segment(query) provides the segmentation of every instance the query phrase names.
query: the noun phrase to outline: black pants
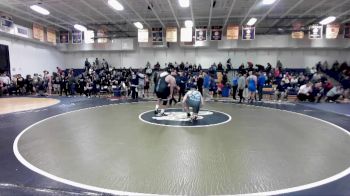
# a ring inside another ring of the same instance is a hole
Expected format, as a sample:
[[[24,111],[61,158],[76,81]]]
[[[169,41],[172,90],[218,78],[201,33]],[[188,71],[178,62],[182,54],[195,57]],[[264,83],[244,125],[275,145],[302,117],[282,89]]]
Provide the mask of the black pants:
[[[136,88],[138,87],[133,87],[132,85],[131,89],[131,93],[132,99],[138,99],[138,92],[136,92]]]
[[[198,90],[201,94],[203,97],[203,87],[201,86],[196,87],[198,88]]]
[[[239,89],[238,95],[240,99],[239,103],[240,101],[241,103],[243,99],[244,101],[243,93],[244,89]]]
[[[310,95],[302,94],[298,94],[297,97],[300,101],[304,101],[309,100],[310,102],[314,102],[315,101],[315,97],[314,97]]]
[[[179,94],[178,102],[182,101],[181,100],[181,97],[185,95],[185,88],[180,87]]]
[[[334,95],[336,96],[327,97],[325,101],[334,101],[334,102],[341,96],[339,95]]]
[[[233,89],[232,93],[233,95],[233,99],[236,100],[236,95],[238,86],[233,86],[232,89]]]
[[[263,86],[258,85],[258,91],[259,101],[261,101],[263,96]]]
[[[61,84],[60,87],[60,95],[61,97],[64,90],[66,96],[68,96],[68,94],[67,85],[65,84]]]

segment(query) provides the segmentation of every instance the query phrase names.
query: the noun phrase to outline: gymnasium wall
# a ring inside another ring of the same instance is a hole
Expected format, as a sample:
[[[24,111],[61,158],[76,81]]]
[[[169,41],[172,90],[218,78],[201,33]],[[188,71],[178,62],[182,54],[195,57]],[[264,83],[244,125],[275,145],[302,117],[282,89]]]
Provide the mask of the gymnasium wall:
[[[312,67],[319,61],[327,61],[332,64],[335,60],[344,61],[350,61],[349,50],[341,49],[313,49],[309,48],[299,49],[289,49],[285,48],[277,49],[240,49],[218,50],[217,44],[213,44],[207,48],[184,48],[177,45],[179,44],[170,44],[169,48],[138,48],[134,51],[129,52],[125,51],[102,51],[80,52],[65,53],[65,65],[69,68],[80,68],[84,66],[85,57],[92,61],[95,57],[104,58],[113,66],[118,67],[128,66],[139,67],[144,67],[144,66],[148,60],[153,66],[158,60],[163,67],[166,62],[176,62],[186,61],[198,64],[200,63],[204,68],[209,67],[213,62],[217,63],[221,61],[224,64],[228,58],[231,58],[234,67],[238,67],[243,62],[251,61],[257,64],[261,64],[265,65],[268,61],[274,66],[279,59],[285,67],[294,68],[304,68],[307,66]]]
[[[11,75],[19,73],[23,75],[37,73],[42,74],[43,70],[47,70],[50,72],[55,71],[57,66],[64,67],[64,54],[56,49],[55,47],[27,40],[23,38],[19,38],[15,36],[0,35],[0,44],[9,45],[9,51],[11,70]]]

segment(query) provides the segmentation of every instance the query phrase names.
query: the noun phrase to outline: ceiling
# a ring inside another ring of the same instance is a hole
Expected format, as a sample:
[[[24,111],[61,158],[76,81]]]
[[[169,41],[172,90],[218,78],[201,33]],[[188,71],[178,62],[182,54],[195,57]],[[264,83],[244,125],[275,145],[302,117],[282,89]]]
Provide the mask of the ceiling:
[[[190,19],[194,20],[195,26],[200,26],[234,24],[245,24],[251,16],[259,19],[256,25],[258,34],[282,34],[290,31],[294,22],[300,21],[305,26],[318,22],[325,17],[330,15],[337,16],[337,23],[343,23],[350,22],[350,0],[278,0],[272,5],[262,5],[262,0],[191,0],[191,6],[188,8],[181,8],[177,0],[118,0],[126,8],[122,11],[116,11],[109,7],[106,0],[0,0],[0,11],[12,16],[16,23],[31,26],[32,22],[40,23],[48,27],[53,27],[59,30],[72,30],[74,24],[78,23],[86,26],[91,29],[106,28],[111,36],[120,37],[135,37],[137,30],[133,25],[133,22],[139,21],[146,27],[150,27],[184,26],[184,21]],[[43,7],[49,10],[51,14],[47,16],[43,16],[32,11],[29,6],[39,3]]]

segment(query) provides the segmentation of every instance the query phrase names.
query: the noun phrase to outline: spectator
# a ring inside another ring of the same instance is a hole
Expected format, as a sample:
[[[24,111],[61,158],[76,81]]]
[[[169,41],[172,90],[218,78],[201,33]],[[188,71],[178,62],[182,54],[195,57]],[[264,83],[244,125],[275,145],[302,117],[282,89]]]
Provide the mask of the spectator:
[[[308,83],[301,86],[298,92],[297,97],[300,101],[304,101],[307,100],[312,101],[313,99],[313,97],[311,96],[313,84],[310,82],[308,82]]]
[[[343,91],[342,87],[340,86],[336,86],[334,87],[330,90],[328,92],[326,95],[326,100],[324,101],[329,102],[337,102],[337,99],[342,95]]]
[[[287,86],[284,81],[282,81],[277,85],[275,93],[275,99],[276,101],[280,101],[287,98],[288,95]],[[280,99],[281,97],[281,100]]]
[[[238,82],[238,89],[239,93],[238,94],[240,98],[239,103],[243,103],[241,102],[244,101],[245,98],[243,96],[243,92],[246,86],[246,73],[241,73],[240,71],[239,75],[240,75]]]
[[[260,73],[258,79],[257,85],[258,89],[259,102],[260,100],[261,102],[263,95],[263,88],[265,84],[266,80],[266,76],[265,73],[261,72]]]
[[[236,100],[236,94],[238,87],[238,79],[239,79],[236,74],[237,73],[234,73],[232,81],[232,88],[233,92],[232,90],[233,99]]]
[[[201,73],[197,79],[197,88],[198,90],[201,94],[203,97],[203,87],[204,81],[203,76]]]
[[[226,69],[227,71],[231,71],[232,70],[232,66],[231,59],[230,57],[227,61],[226,65]]]

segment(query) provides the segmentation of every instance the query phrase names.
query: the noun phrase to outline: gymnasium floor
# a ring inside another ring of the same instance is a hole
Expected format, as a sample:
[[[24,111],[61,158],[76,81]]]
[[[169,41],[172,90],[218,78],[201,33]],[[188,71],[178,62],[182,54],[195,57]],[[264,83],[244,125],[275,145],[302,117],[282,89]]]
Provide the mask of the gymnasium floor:
[[[350,168],[350,139],[349,135],[350,125],[348,116],[322,110],[302,104],[258,103],[254,105],[243,105],[227,102],[208,102],[205,106],[200,120],[194,124],[184,120],[180,109],[169,110],[175,119],[155,119],[151,115],[154,103],[148,102],[131,103],[127,102],[111,101],[107,99],[67,98],[60,98],[54,106],[0,115],[0,174],[0,195],[106,195],[111,194],[134,195],[138,193],[152,194],[195,195],[226,195],[255,193],[259,195],[284,194],[289,195],[350,195]]]

